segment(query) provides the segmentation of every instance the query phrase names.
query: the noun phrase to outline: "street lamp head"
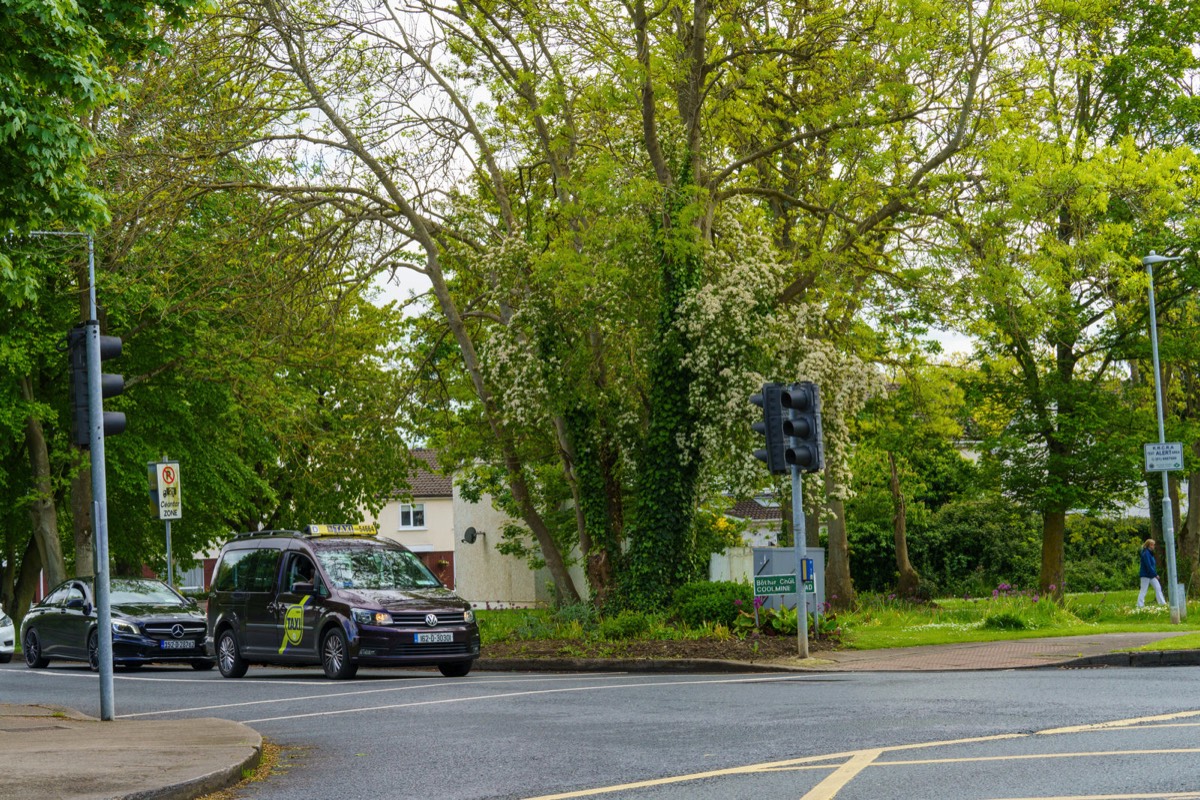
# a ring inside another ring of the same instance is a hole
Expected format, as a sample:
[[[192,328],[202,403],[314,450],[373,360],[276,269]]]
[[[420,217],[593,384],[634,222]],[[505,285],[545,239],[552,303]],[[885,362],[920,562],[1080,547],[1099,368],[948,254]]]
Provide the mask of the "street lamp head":
[[[1181,256],[1175,256],[1175,257],[1159,255],[1152,250],[1148,256],[1143,257],[1142,262],[1143,266],[1150,266],[1161,263],[1180,261],[1185,259]]]

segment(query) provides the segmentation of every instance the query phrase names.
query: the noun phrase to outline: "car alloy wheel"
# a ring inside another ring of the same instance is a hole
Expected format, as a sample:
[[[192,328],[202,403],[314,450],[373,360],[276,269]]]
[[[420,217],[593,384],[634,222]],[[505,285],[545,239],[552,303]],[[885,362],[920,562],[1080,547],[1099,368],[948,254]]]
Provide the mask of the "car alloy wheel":
[[[98,672],[100,665],[98,642],[98,633],[93,629],[89,634],[87,642],[87,650],[89,667],[94,672]]]
[[[34,630],[31,629],[26,633],[23,645],[23,650],[27,666],[31,668],[43,668],[47,666],[50,661],[43,657],[39,638]]]

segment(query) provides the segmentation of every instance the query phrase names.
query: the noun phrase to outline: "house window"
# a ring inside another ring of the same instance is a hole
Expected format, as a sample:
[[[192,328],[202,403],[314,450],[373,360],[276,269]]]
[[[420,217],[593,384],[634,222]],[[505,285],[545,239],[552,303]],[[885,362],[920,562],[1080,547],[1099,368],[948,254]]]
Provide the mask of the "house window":
[[[400,518],[399,529],[416,529],[425,528],[425,523],[424,504],[419,503],[413,504],[400,504]]]

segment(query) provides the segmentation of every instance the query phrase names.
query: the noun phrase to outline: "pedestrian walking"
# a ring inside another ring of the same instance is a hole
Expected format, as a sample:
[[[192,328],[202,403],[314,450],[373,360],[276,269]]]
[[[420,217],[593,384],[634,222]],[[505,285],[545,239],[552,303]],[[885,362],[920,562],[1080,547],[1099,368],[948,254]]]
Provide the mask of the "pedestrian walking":
[[[1148,588],[1153,585],[1158,604],[1165,605],[1166,603],[1156,569],[1156,560],[1154,555],[1155,543],[1153,539],[1146,539],[1140,553],[1140,590],[1136,604],[1138,608],[1143,607]]]

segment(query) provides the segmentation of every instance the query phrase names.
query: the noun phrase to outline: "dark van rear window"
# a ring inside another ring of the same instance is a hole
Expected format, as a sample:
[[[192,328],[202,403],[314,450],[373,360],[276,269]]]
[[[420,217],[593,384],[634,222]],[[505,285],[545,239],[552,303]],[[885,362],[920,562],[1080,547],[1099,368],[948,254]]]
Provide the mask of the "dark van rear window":
[[[280,551],[273,549],[256,549],[252,550],[226,552],[218,568],[212,584],[212,590],[219,591],[268,592],[272,590],[278,569]]]

